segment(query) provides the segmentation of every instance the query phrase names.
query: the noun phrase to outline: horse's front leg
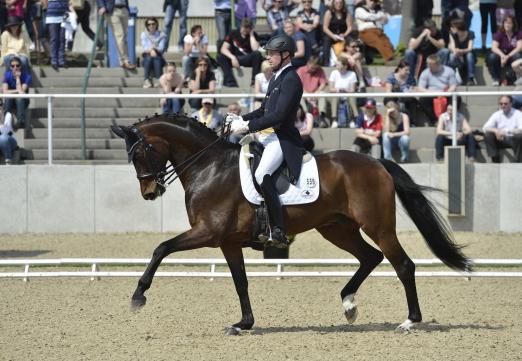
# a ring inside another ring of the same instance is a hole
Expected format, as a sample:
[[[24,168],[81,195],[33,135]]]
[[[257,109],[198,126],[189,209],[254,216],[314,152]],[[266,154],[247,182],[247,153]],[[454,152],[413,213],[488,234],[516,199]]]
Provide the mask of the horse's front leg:
[[[214,236],[204,229],[206,227],[197,227],[199,228],[194,228],[162,243],[154,250],[152,258],[139,281],[136,289],[132,297],[131,306],[134,308],[138,308],[145,305],[146,301],[146,297],[144,295],[145,291],[149,289],[156,271],[164,258],[174,252],[196,249],[215,245],[214,241]]]
[[[239,334],[241,330],[247,330],[251,329],[254,323],[254,319],[249,298],[248,289],[248,282],[246,274],[242,249],[240,245],[234,245],[222,245],[222,250],[232,275],[235,286],[240,301],[242,316],[240,322],[237,323],[227,328],[226,333],[228,335],[235,335]]]

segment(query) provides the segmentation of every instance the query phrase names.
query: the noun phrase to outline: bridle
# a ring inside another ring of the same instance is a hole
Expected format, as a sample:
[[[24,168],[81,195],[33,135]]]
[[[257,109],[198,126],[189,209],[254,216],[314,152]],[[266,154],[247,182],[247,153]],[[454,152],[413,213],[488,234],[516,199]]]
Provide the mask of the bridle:
[[[224,130],[220,136],[214,141],[199,151],[192,155],[176,166],[177,171],[172,163],[162,166],[157,159],[158,153],[154,148],[145,138],[138,128],[133,125],[128,128],[137,138],[137,139],[127,150],[129,162],[134,160],[135,153],[139,145],[143,146],[145,160],[148,166],[149,172],[141,173],[137,174],[137,180],[152,180],[157,184],[166,189],[173,182],[180,177],[182,173],[198,160],[204,153],[208,149],[220,140],[229,135],[231,129]]]

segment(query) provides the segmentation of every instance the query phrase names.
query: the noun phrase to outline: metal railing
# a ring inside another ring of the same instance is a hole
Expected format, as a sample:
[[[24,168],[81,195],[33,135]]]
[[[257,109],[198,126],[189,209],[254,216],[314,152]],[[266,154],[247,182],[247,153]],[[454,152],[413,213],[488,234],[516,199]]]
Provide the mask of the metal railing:
[[[114,267],[147,265],[151,259],[99,258],[62,258],[60,259],[38,259],[26,260],[20,259],[0,260],[0,267],[23,266],[24,270],[20,272],[0,272],[0,278],[22,278],[25,282],[30,278],[69,277],[89,277],[93,280],[103,277],[140,277],[143,272],[139,271],[100,271],[100,265]],[[355,259],[245,259],[245,265],[252,266],[276,266],[276,271],[248,271],[247,275],[252,277],[352,277],[356,271],[305,271],[301,270],[289,271],[284,270],[285,266],[317,267],[344,266],[358,266],[359,262]],[[159,277],[189,277],[218,278],[231,277],[230,271],[216,271],[216,266],[227,266],[226,259],[167,259],[162,260],[162,265],[177,266],[207,266],[209,271],[160,271],[155,274]],[[472,272],[440,271],[416,271],[415,276],[420,277],[463,277],[468,279],[489,277],[502,278],[522,278],[522,271],[480,271]],[[476,268],[491,267],[522,267],[522,259],[474,259],[473,262]],[[91,271],[30,271],[30,266],[37,267],[71,267],[86,266],[90,267]],[[417,266],[443,266],[442,262],[438,259],[412,259]],[[396,277],[396,271],[374,271],[369,276],[376,277]],[[389,261],[384,259],[381,265],[390,265]]]
[[[217,93],[212,94],[0,94],[0,98],[16,98],[47,99],[48,135],[48,164],[53,165],[53,155],[52,146],[53,136],[52,132],[53,124],[53,99],[68,99],[72,98],[87,99],[106,99],[110,98],[121,99],[145,99],[149,98],[154,99],[168,98],[177,99],[192,99],[213,98],[217,99],[238,98],[249,98],[252,107],[255,99],[264,97],[264,94],[242,93],[233,93],[229,94]],[[382,98],[389,97],[400,98],[423,97],[451,97],[453,108],[453,117],[455,120],[457,113],[457,97],[462,96],[491,96],[498,97],[501,95],[522,95],[522,91],[467,91],[463,92],[458,91],[454,92],[418,92],[396,93],[381,92],[367,93],[304,93],[303,98],[366,98],[370,97],[375,98]],[[453,122],[452,137],[452,146],[456,145],[457,122]],[[85,141],[85,124],[81,124],[81,131],[82,145]],[[494,108],[490,112],[492,113],[498,109]]]

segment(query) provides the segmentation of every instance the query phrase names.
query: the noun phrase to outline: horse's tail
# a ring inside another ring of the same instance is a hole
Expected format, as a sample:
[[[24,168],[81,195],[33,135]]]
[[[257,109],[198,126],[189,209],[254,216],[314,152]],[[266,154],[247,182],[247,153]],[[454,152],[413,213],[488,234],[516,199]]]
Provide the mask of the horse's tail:
[[[456,244],[449,225],[431,202],[424,196],[423,191],[437,190],[434,188],[416,184],[407,172],[394,162],[380,158],[381,163],[393,179],[395,190],[402,204],[410,217],[421,233],[433,253],[445,264],[451,268],[464,271],[471,271],[472,263],[461,251],[462,247]]]

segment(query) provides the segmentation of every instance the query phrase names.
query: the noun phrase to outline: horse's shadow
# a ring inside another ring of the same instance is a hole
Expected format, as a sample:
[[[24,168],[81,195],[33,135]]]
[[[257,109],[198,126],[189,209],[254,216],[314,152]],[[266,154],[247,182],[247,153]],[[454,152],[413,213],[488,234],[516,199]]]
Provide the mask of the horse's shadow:
[[[383,323],[373,323],[350,325],[312,326],[276,327],[255,327],[250,333],[254,335],[260,335],[276,333],[316,332],[322,334],[345,332],[348,333],[386,332],[394,331],[399,324],[385,322]],[[423,322],[413,327],[411,332],[447,332],[460,329],[481,330],[503,330],[505,326],[484,324],[440,324],[436,322]]]
[[[15,258],[30,257],[34,257],[51,252],[48,250],[0,250],[0,258]]]

